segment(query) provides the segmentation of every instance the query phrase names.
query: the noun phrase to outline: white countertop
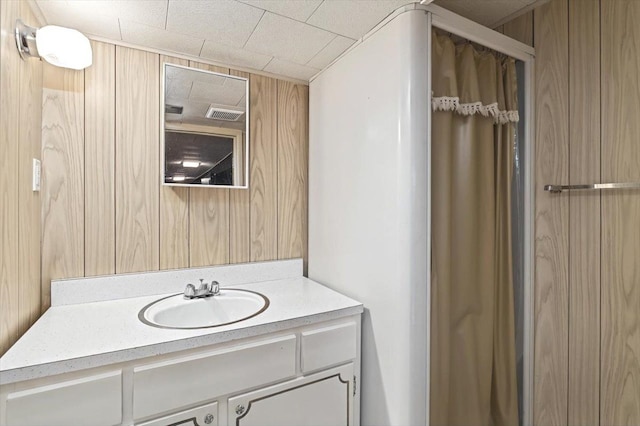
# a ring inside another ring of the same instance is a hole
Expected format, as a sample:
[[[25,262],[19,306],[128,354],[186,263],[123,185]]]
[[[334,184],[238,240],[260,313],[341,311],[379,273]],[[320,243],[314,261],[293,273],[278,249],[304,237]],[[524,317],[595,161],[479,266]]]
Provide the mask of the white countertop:
[[[268,281],[226,286],[221,282],[222,287],[248,289],[264,294],[270,301],[269,308],[257,316],[238,323],[225,326],[193,330],[163,329],[145,325],[138,318],[139,311],[148,304],[168,294],[53,306],[0,358],[0,384],[5,384],[100,366],[250,337],[314,323],[361,313],[364,309],[360,303],[304,277],[296,277]]]

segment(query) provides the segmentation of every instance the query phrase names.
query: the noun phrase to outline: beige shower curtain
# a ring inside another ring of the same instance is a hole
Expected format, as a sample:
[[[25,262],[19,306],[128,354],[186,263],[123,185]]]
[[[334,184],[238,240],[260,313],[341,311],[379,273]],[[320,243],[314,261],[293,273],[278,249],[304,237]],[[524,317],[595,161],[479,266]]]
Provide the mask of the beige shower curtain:
[[[432,198],[432,298],[430,417],[432,426],[518,425],[518,405],[515,345],[511,228],[511,180],[514,152],[515,124],[518,120],[515,60],[487,51],[478,51],[469,43],[456,46],[449,37],[433,35],[433,45]]]

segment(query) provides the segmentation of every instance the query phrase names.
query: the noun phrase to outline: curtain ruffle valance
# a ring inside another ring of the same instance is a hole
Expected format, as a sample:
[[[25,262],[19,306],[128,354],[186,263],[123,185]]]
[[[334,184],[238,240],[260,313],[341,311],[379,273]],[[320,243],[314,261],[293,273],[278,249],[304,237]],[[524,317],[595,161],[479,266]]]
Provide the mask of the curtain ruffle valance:
[[[448,36],[437,35],[434,30],[432,38],[432,56],[433,78],[432,107],[433,111],[452,111],[465,116],[479,114],[485,117],[493,117],[496,124],[503,124],[519,121],[518,108],[515,60],[511,58],[500,58],[488,51],[479,52],[469,43],[456,46]]]

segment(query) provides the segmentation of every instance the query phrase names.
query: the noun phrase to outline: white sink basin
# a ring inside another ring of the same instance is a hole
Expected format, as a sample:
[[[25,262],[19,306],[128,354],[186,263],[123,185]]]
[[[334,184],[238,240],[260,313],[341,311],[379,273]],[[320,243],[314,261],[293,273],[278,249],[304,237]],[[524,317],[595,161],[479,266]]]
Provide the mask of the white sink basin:
[[[262,294],[248,290],[232,289],[221,289],[218,295],[205,298],[185,299],[182,293],[160,299],[144,307],[138,315],[140,320],[148,325],[160,328],[183,329],[195,329],[221,326],[239,322],[253,317],[263,312],[269,305],[269,299]]]

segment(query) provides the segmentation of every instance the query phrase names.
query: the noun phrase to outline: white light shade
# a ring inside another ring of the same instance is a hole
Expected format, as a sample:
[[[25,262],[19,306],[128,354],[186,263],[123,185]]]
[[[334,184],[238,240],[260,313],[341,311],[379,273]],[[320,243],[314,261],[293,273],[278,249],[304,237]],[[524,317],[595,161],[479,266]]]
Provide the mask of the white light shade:
[[[199,161],[189,160],[184,160],[182,163],[183,167],[188,168],[197,168],[200,166],[200,162]]]
[[[185,176],[183,175],[174,175],[172,178],[173,181],[176,182],[181,182],[185,180]]]
[[[52,65],[79,70],[86,68],[92,64],[92,50],[88,38],[78,31],[73,29],[65,28],[51,25],[43,27],[37,30],[36,35],[36,44],[39,56]]]

